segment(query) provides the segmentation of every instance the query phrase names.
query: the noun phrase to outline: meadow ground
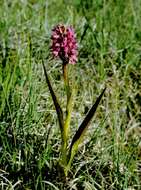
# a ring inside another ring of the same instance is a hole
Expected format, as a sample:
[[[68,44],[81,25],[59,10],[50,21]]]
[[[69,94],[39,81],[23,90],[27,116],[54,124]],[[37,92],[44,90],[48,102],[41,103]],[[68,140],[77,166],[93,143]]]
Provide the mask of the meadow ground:
[[[141,184],[141,104],[141,5],[141,0],[71,0],[1,0],[0,3],[0,114],[0,189],[4,190],[13,189],[38,189],[68,189],[103,190],[107,189],[112,190],[141,190]],[[50,51],[50,38],[52,26],[61,23],[68,25],[72,25],[75,29],[79,46],[79,53],[77,65],[69,65],[69,77],[76,87],[75,100],[71,123],[71,129],[70,138],[72,137],[88,110],[93,104],[103,88],[108,86],[88,131],[71,167],[67,182],[60,181],[53,169],[54,164],[58,157],[60,149],[60,133],[56,113],[45,79],[41,62],[44,62],[52,84],[64,109],[66,99],[63,85],[61,61],[52,58]]]

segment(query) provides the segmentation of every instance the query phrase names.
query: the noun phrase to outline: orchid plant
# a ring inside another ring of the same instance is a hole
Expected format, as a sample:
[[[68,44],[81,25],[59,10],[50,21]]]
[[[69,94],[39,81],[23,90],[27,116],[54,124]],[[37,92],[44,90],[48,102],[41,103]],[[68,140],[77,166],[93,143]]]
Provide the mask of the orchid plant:
[[[61,138],[62,142],[60,151],[59,166],[63,169],[64,175],[66,178],[72,162],[75,155],[78,150],[79,146],[83,139],[83,137],[90,123],[90,122],[94,115],[106,88],[101,92],[100,96],[99,96],[94,104],[88,112],[72,139],[70,145],[68,145],[71,116],[72,111],[73,107],[73,93],[74,91],[72,87],[72,90],[69,83],[68,72],[68,64],[75,64],[77,61],[78,51],[78,47],[74,30],[72,27],[67,27],[63,25],[58,25],[53,28],[51,37],[52,43],[51,48],[53,56],[62,60],[62,72],[64,80],[64,84],[67,98],[66,106],[66,110],[65,119],[63,112],[56,95],[53,89],[46,70],[44,63],[43,64],[44,72],[46,80],[56,111],[58,118],[61,134]]]

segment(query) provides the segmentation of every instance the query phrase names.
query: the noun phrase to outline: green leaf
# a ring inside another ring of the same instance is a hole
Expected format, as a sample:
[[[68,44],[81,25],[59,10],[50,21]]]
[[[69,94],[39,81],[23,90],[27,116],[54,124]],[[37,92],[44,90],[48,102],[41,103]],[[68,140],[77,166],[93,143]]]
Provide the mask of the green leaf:
[[[63,112],[59,103],[58,102],[57,98],[51,84],[47,73],[46,70],[44,63],[42,61],[45,76],[47,85],[48,85],[49,90],[52,97],[53,101],[56,111],[56,112],[58,116],[59,123],[61,132],[61,134],[63,134],[64,122],[63,116]]]
[[[106,89],[105,87],[104,89],[100,95],[97,99],[95,103],[89,111],[88,113],[80,125],[73,138],[71,143],[69,151],[68,160],[72,160],[74,155],[77,150],[79,145],[81,142],[82,138],[84,135],[84,134],[90,123],[90,122],[92,119],[96,111],[102,97]]]

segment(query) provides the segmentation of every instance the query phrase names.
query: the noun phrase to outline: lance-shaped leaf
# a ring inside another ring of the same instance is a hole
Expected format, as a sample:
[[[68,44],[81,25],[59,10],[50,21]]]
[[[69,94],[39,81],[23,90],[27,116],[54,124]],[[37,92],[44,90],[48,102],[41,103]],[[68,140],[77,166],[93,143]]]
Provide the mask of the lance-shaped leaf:
[[[63,113],[61,108],[59,104],[56,96],[51,84],[48,76],[46,70],[44,63],[42,61],[45,76],[47,85],[48,85],[49,90],[52,97],[53,101],[56,111],[56,112],[58,116],[59,123],[61,132],[62,135],[63,133],[63,128],[64,124]]]
[[[106,89],[105,87],[104,89],[100,95],[97,99],[95,103],[89,111],[88,113],[80,125],[73,138],[70,146],[68,158],[68,163],[70,166],[70,162],[72,161],[74,155],[77,150],[79,145],[81,142],[82,138],[90,123],[90,122],[94,115],[98,106],[103,95]]]

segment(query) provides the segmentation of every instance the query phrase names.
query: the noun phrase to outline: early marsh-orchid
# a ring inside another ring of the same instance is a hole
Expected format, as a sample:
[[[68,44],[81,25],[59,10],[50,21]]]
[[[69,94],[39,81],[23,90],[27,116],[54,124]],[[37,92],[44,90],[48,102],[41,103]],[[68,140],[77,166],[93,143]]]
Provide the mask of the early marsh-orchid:
[[[46,79],[47,84],[49,88],[50,93],[52,97],[58,118],[60,127],[62,141],[60,153],[59,163],[59,167],[61,171],[63,171],[65,177],[67,176],[68,172],[70,169],[71,163],[75,155],[78,150],[79,145],[82,141],[86,131],[96,111],[101,99],[103,96],[106,88],[103,90],[92,107],[91,108],[82,122],[78,128],[78,129],[72,139],[70,145],[68,145],[68,140],[70,127],[71,115],[73,107],[74,102],[73,101],[74,89],[70,87],[67,69],[68,64],[75,64],[77,60],[77,54],[78,56],[77,48],[77,44],[75,35],[74,31],[72,27],[67,27],[63,25],[58,25],[53,28],[51,37],[52,41],[51,49],[54,57],[59,57],[62,61],[62,68],[63,72],[62,72],[64,80],[64,84],[67,96],[66,109],[65,119],[64,120],[64,115],[61,107],[59,103],[56,95],[53,89],[46,71],[44,63],[43,64],[44,71]]]

